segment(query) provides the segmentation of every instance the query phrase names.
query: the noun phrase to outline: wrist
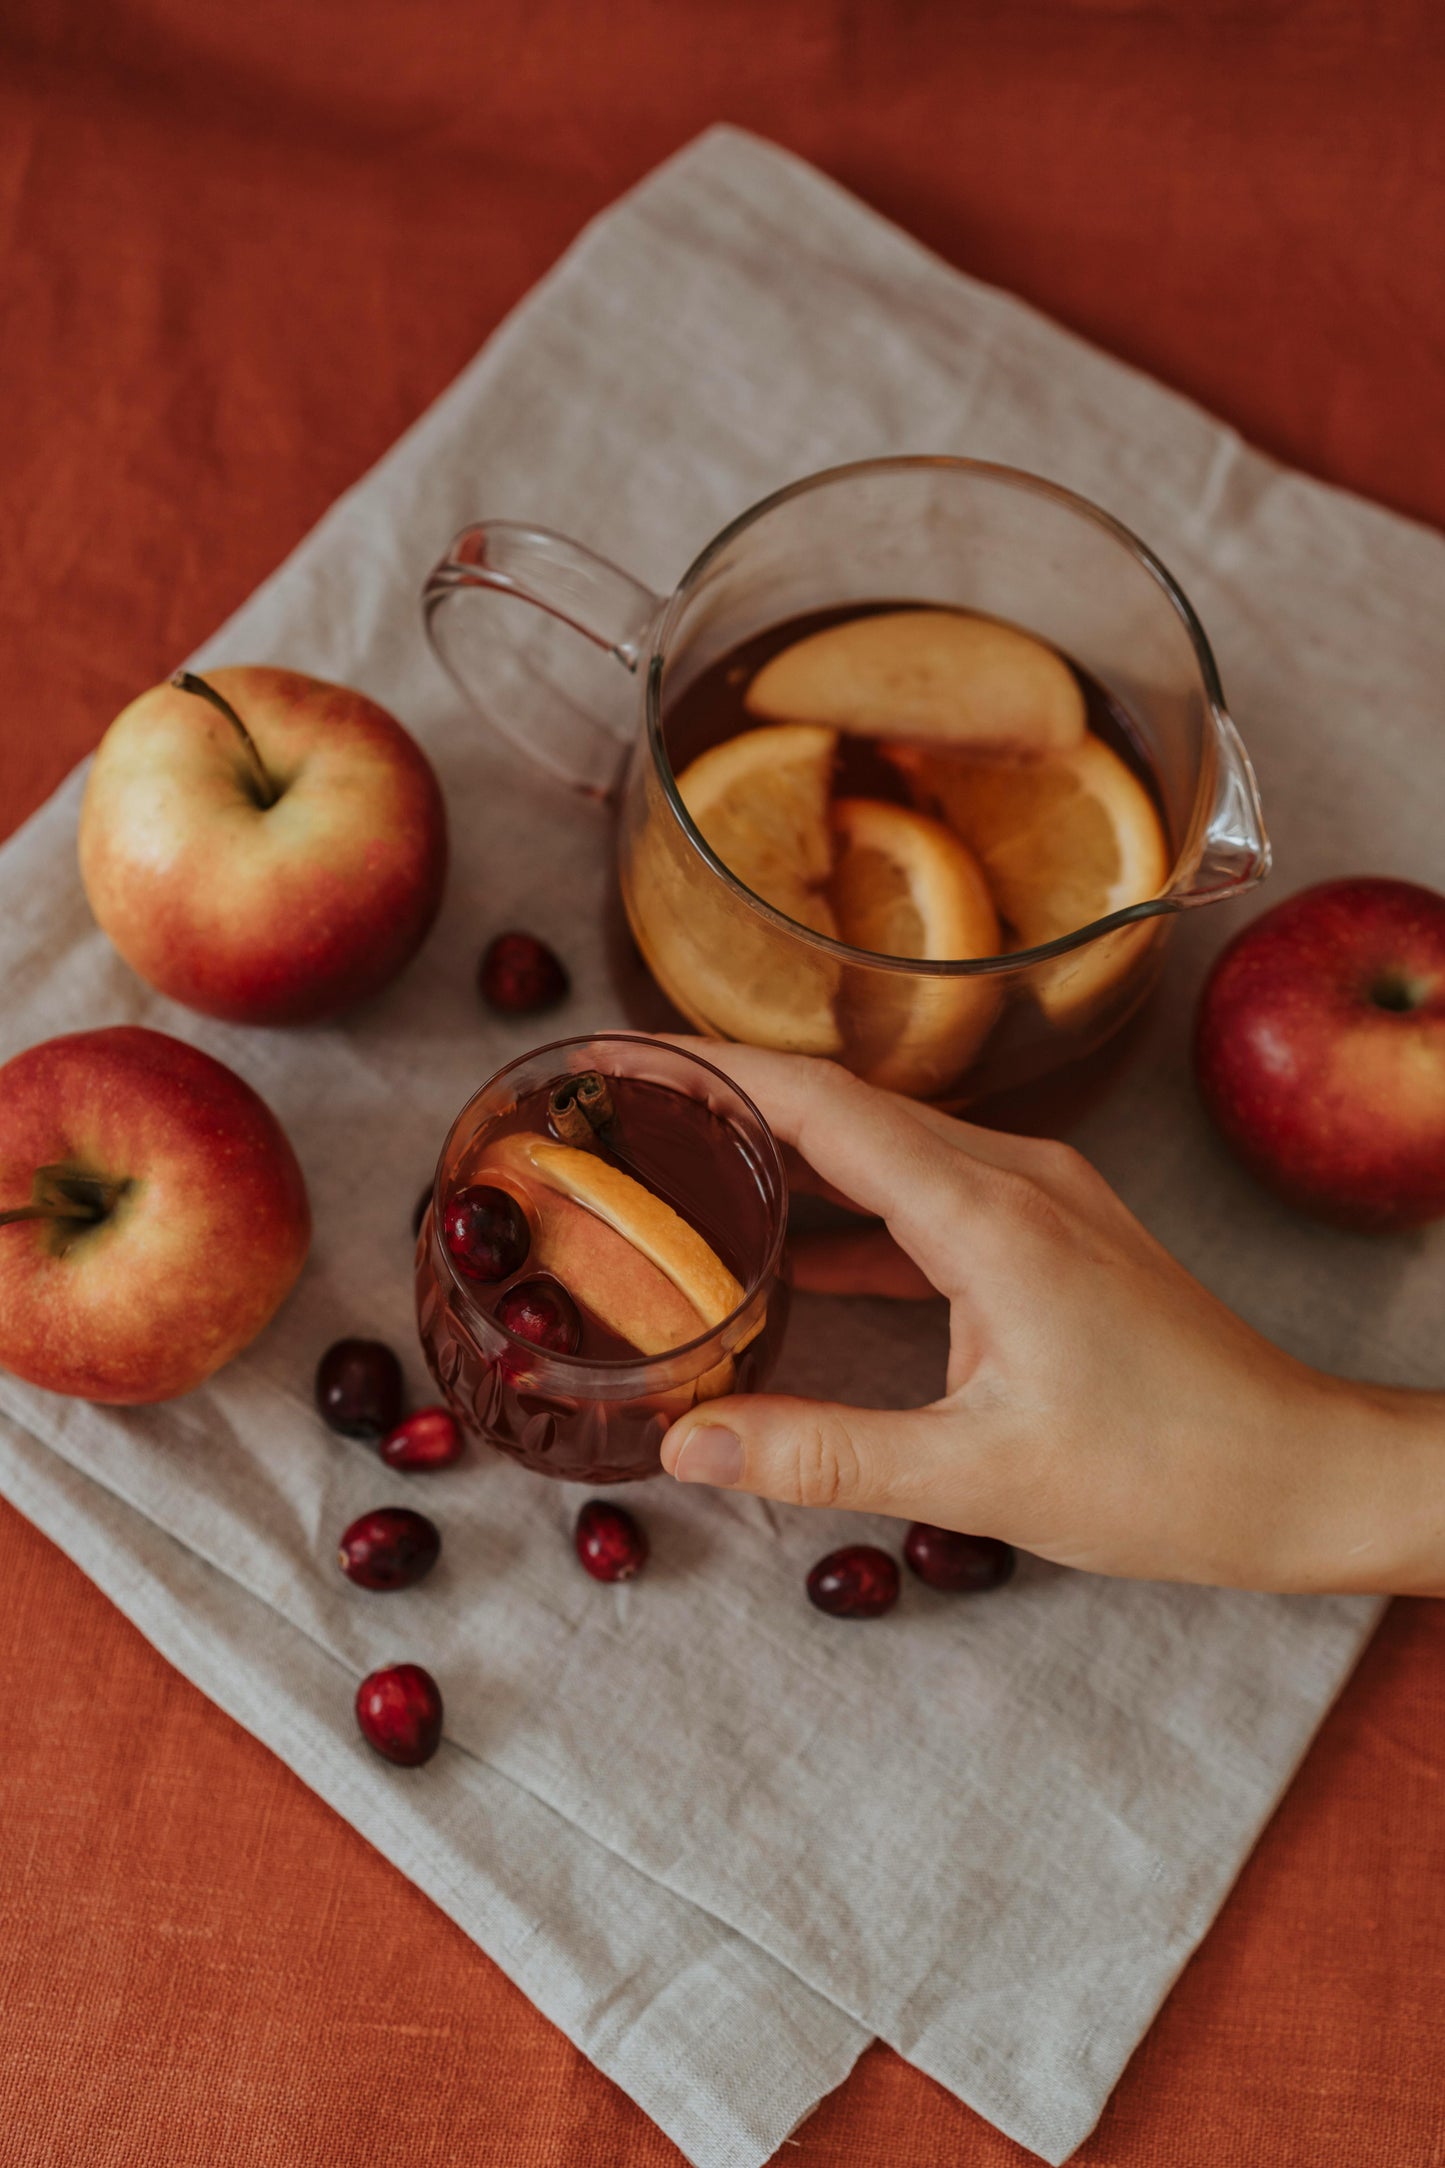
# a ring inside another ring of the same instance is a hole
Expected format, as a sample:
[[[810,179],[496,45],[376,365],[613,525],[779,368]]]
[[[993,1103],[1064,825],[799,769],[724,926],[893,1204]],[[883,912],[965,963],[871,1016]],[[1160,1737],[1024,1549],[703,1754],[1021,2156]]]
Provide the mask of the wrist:
[[[1331,1484],[1329,1524],[1313,1584],[1321,1590],[1399,1594],[1445,1595],[1445,1395],[1329,1379],[1330,1461],[1340,1478]]]

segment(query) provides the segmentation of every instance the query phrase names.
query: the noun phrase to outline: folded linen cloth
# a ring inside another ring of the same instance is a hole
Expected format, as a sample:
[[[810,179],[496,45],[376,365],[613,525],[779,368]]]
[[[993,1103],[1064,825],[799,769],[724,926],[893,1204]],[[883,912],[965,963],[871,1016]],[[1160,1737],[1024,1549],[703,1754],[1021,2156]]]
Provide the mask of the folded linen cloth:
[[[795,159],[726,128],[701,138],[595,223],[450,389],[195,659],[278,662],[357,683],[407,720],[439,766],[451,812],[456,864],[440,926],[415,965],[382,999],[336,1028],[267,1034],[197,1019],[141,987],[93,927],[71,868],[77,777],[0,854],[0,1055],[83,1023],[140,1020],[202,1044],[254,1082],[288,1126],[317,1213],[314,1255],[296,1295],[257,1345],[198,1394],[155,1410],[97,1410],[0,1378],[0,1483],[173,1660],[416,1879],[703,2168],[755,2168],[877,2034],[1049,2161],[1080,2143],[1180,1967],[1205,1930],[1370,1630],[1378,1605],[1114,1583],[1030,1563],[999,1598],[957,1605],[917,1589],[883,1627],[840,1630],[802,1600],[805,1567],[846,1533],[897,1543],[898,1529],[652,1484],[638,1493],[655,1556],[643,1582],[607,1590],[577,1573],[566,1535],[579,1495],[484,1454],[426,1483],[444,1557],[424,1586],[379,1605],[334,1573],[334,1536],[358,1510],[420,1494],[320,1428],[309,1399],[316,1354],[341,1333],[371,1332],[411,1351],[409,1209],[457,1106],[537,1030],[478,1016],[470,987],[477,947],[500,923],[528,924],[563,951],[576,986],[558,1033],[616,1021],[601,924],[612,851],[606,814],[524,769],[459,703],[425,649],[416,593],[453,531],[476,515],[519,517],[567,529],[664,589],[718,525],[773,486],[835,460],[920,448],[1013,461],[1082,489],[1155,543],[1199,605],[1260,772],[1286,886],[1335,870],[1433,871],[1433,700],[1445,666],[1437,537],[1270,464],[1197,409],[939,262]],[[1416,1382],[1434,1358],[1439,1236],[1381,1245],[1304,1226],[1252,1189],[1210,1141],[1187,1086],[1187,1015],[1203,967],[1238,917],[1221,910],[1184,925],[1147,1048],[1081,1139],[1150,1225],[1237,1309],[1314,1362]],[[798,1300],[781,1383],[887,1406],[931,1398],[942,1375],[946,1330],[934,1308]],[[350,1692],[360,1672],[401,1653],[429,1664],[447,1698],[447,1747],[423,1772],[380,1768],[354,1735]]]

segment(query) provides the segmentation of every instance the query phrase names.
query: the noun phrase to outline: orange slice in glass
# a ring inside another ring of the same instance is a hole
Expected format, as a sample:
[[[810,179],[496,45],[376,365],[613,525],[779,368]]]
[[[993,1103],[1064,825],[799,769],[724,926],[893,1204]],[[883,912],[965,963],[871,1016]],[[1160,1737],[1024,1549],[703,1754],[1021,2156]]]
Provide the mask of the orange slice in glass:
[[[743,1288],[701,1235],[682,1216],[633,1177],[597,1154],[526,1133],[513,1133],[489,1146],[475,1180],[500,1179],[525,1203],[534,1234],[530,1263],[552,1274],[609,1329],[649,1356],[665,1354],[695,1339],[727,1318],[743,1301]]]

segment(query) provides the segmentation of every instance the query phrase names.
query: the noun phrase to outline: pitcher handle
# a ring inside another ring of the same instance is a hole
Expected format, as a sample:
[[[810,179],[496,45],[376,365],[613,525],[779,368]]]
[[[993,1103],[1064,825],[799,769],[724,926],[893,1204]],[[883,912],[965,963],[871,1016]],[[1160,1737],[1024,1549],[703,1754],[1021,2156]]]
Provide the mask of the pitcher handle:
[[[1201,836],[1198,857],[1171,892],[1175,903],[1186,907],[1220,900],[1248,891],[1269,873],[1272,855],[1253,766],[1232,718],[1222,706],[1212,705],[1215,788]]]
[[[568,627],[635,676],[664,601],[612,563],[557,532],[507,521],[485,521],[464,528],[427,579],[422,596],[424,620],[433,649],[458,688],[523,755],[589,796],[610,795],[637,726],[635,689],[621,700],[614,688],[555,636],[558,625]],[[521,599],[543,614],[534,620],[477,606],[501,598]]]

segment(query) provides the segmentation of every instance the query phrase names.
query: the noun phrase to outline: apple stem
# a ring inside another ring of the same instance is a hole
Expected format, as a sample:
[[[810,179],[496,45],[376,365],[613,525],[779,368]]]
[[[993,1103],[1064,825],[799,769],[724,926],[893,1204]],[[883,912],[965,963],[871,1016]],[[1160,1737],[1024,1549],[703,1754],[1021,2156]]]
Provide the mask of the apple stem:
[[[204,700],[228,720],[238,735],[253,773],[262,809],[268,809],[276,803],[280,795],[245,724],[231,703],[203,678],[186,670],[177,670],[169,681],[174,687]]]
[[[32,1182],[32,1202],[0,1211],[0,1225],[39,1220],[96,1224],[107,1217],[128,1185],[96,1178],[61,1163],[36,1168]]]
[[[103,1215],[87,1207],[56,1202],[49,1204],[32,1204],[0,1211],[0,1226],[19,1222],[43,1219],[93,1222]]]

